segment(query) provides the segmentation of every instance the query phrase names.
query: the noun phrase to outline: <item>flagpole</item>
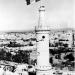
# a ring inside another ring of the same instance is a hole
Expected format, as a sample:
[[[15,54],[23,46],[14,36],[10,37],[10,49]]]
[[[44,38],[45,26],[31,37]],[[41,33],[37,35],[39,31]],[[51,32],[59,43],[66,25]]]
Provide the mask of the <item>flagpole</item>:
[[[40,8],[42,5],[42,0],[40,0]]]
[[[46,6],[44,4],[44,0],[40,0],[40,6]]]

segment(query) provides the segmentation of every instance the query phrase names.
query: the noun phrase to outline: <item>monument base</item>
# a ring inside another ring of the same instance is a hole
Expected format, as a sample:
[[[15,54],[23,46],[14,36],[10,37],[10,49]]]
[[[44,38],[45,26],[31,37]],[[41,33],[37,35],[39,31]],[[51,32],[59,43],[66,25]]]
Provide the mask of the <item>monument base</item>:
[[[53,75],[52,67],[50,66],[38,66],[37,68],[36,75]]]
[[[38,71],[37,70],[36,75],[50,75],[50,71],[49,70],[47,71]]]
[[[55,71],[52,69],[44,71],[38,71],[37,70],[36,75],[54,75]]]

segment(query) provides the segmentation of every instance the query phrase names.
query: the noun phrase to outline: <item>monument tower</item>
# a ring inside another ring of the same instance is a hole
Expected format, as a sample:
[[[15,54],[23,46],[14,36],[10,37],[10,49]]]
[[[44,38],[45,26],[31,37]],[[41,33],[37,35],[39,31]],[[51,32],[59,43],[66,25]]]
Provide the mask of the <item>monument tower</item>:
[[[51,64],[50,66],[49,61],[49,31],[50,31],[47,26],[45,22],[46,21],[45,18],[45,6],[43,6],[43,0],[26,0],[27,4],[27,5],[31,5],[29,4],[33,1],[37,2],[40,1],[39,15],[39,22],[37,28],[36,26],[36,30],[37,44],[37,62],[36,71],[37,69],[36,75],[50,75]],[[51,73],[51,75],[52,75],[52,74]]]
[[[37,71],[36,75],[50,75],[49,72],[50,74],[51,65],[49,63],[49,31],[50,31],[46,25],[45,22],[45,6],[40,6],[39,13],[39,24],[36,28],[36,32],[37,42],[37,55],[38,53],[37,58]]]

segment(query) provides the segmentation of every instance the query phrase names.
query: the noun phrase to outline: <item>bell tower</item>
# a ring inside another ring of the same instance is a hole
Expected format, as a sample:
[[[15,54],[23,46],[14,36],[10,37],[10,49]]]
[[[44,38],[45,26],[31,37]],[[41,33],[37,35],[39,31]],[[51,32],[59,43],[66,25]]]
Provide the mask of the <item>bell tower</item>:
[[[39,13],[39,24],[36,28],[36,32],[37,42],[37,71],[36,75],[50,75],[50,72],[51,66],[49,62],[49,30],[45,23],[45,6],[40,6]]]

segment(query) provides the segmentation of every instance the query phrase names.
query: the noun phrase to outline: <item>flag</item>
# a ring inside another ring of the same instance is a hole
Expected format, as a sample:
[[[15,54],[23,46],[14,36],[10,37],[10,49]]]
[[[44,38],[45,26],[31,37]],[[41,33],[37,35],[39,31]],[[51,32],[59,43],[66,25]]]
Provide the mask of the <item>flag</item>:
[[[37,2],[41,0],[35,0]]]
[[[41,0],[26,0],[26,4],[29,5],[33,2],[37,2]]]

